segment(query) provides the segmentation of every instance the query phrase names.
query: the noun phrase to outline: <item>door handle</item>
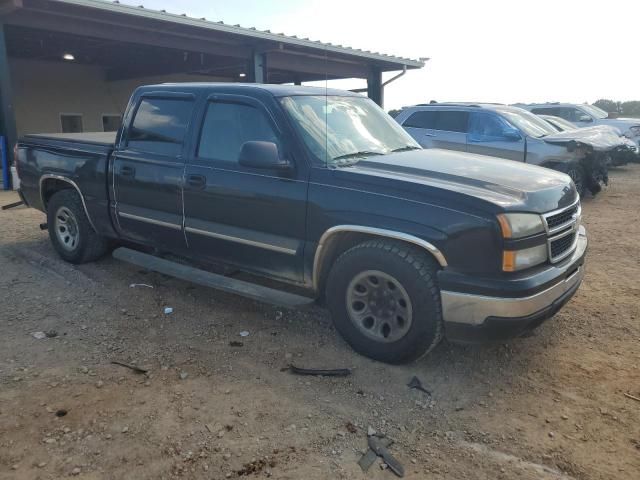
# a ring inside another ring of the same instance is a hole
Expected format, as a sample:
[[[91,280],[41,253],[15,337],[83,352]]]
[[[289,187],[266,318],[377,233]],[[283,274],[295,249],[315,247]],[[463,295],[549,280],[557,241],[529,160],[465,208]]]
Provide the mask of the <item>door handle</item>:
[[[120,175],[122,176],[133,177],[135,176],[135,168],[127,165],[121,167],[120,171]]]
[[[425,133],[424,136],[431,137],[436,137],[436,134],[432,133]]]
[[[189,175],[187,178],[187,184],[192,187],[202,189],[206,186],[206,177],[203,175]]]

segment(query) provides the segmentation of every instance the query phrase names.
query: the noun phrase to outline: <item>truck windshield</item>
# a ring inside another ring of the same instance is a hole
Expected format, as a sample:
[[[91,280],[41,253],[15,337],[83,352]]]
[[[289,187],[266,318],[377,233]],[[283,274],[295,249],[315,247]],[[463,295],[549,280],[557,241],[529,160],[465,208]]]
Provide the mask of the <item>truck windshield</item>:
[[[608,118],[608,113],[600,108],[593,105],[592,105],[585,104],[580,106],[581,108],[597,118],[602,119]]]
[[[338,167],[351,164],[369,156],[386,154],[398,151],[412,150],[421,148],[403,128],[368,98],[355,96],[290,96],[281,98],[282,104],[309,149],[321,164],[330,167]]]
[[[522,109],[498,108],[495,110],[505,117],[509,122],[527,135],[534,138],[540,138],[557,133],[555,129],[545,121],[534,114]]]

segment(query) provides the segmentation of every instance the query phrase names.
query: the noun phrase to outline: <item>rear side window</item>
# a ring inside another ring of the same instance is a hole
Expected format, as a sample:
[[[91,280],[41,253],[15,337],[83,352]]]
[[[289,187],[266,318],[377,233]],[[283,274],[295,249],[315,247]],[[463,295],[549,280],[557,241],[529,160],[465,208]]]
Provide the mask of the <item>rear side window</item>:
[[[193,108],[193,100],[156,98],[142,98],[128,133],[128,147],[140,151],[175,156],[180,154]]]
[[[465,133],[467,132],[468,118],[469,114],[465,111],[443,110],[438,112],[435,129],[444,131]]]
[[[265,113],[261,110],[250,105],[239,103],[224,103],[212,102],[208,106],[204,120],[198,150],[198,157],[233,163],[237,163],[241,148],[244,143],[250,141],[266,141],[278,144],[278,138]]]
[[[433,129],[435,128],[435,122],[437,111],[433,110],[428,110],[426,111],[417,111],[412,114],[403,122],[403,126],[412,128]]]

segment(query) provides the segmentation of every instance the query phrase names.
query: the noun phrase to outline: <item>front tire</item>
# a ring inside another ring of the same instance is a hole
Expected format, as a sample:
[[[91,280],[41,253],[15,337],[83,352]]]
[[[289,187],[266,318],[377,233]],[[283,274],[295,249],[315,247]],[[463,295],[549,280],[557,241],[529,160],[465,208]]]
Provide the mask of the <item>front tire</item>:
[[[406,363],[417,359],[431,351],[442,339],[444,330],[439,289],[436,282],[437,264],[429,254],[402,242],[383,239],[375,239],[358,245],[343,253],[334,264],[327,280],[326,292],[328,305],[336,328],[355,351],[370,358],[392,364]]]
[[[570,176],[575,185],[577,191],[581,198],[583,197],[586,191],[586,176],[583,167],[579,164],[574,164],[569,167],[566,173]]]
[[[47,207],[47,223],[50,240],[58,254],[66,261],[75,264],[79,264],[93,261],[101,257],[108,251],[109,245],[108,240],[96,233],[90,223],[79,195],[75,190],[65,189],[54,194],[49,201]]]

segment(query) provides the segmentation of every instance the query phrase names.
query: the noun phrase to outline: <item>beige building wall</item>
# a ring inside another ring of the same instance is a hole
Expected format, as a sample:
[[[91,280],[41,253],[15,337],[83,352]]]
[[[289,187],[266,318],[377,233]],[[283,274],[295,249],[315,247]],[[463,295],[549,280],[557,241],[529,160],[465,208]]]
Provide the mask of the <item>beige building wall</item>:
[[[61,133],[60,114],[82,114],[84,132],[103,131],[102,115],[123,115],[132,91],[140,85],[170,82],[201,81],[229,81],[225,78],[185,75],[173,75],[149,77],[115,82],[106,82],[106,71],[103,67],[80,65],[71,62],[65,63],[33,60],[11,59],[10,64],[18,136],[30,133]]]

